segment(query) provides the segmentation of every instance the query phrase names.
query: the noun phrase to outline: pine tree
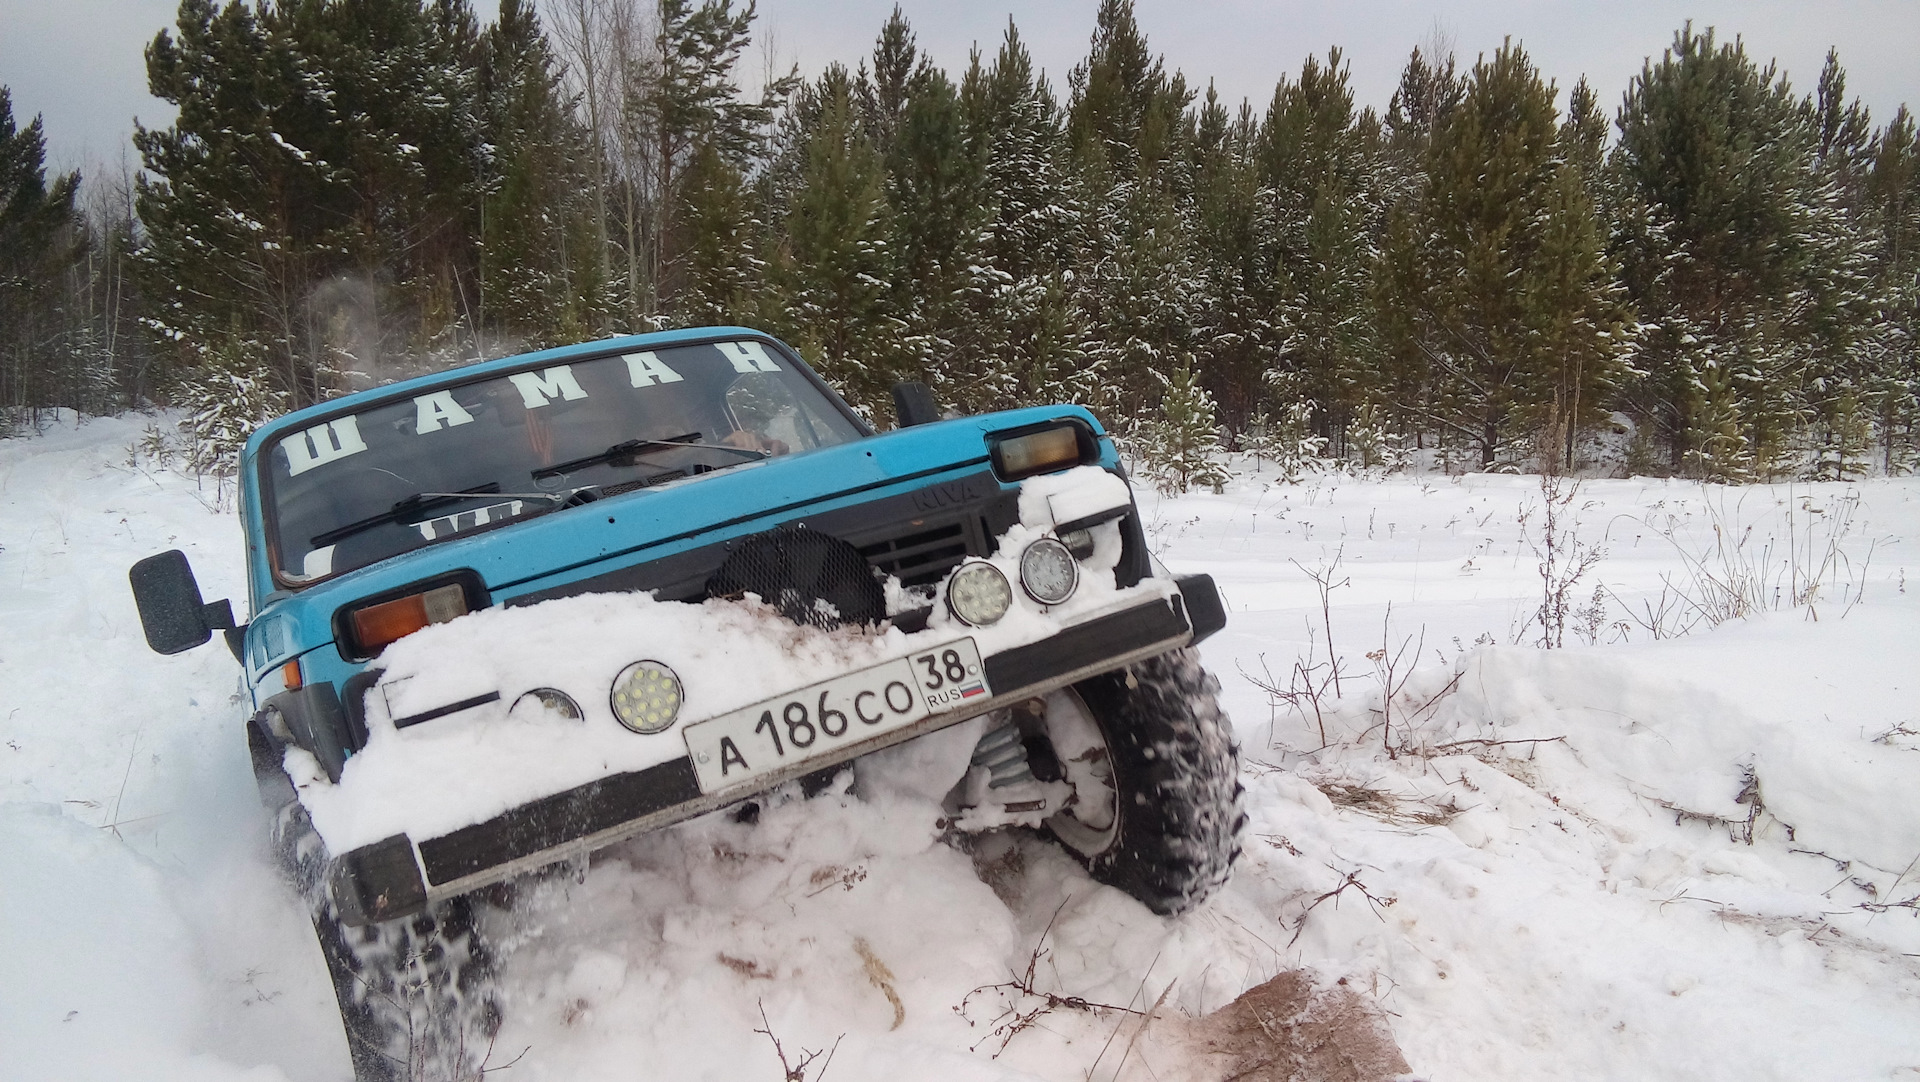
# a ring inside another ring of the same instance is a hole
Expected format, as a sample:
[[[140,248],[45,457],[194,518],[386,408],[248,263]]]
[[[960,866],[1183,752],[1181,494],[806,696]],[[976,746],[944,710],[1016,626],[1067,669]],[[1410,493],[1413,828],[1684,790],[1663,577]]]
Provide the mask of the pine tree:
[[[994,275],[984,272],[986,215],[983,162],[969,140],[958,92],[942,71],[927,69],[910,79],[900,111],[890,119],[894,127],[886,159],[894,267],[892,309],[907,326],[908,334],[900,344],[899,370],[932,380],[945,397],[972,405],[979,401],[970,384],[976,373],[969,361],[983,351],[983,331],[976,318],[982,297],[994,290]],[[877,70],[885,66],[885,35],[875,56]],[[905,25],[897,11],[888,28]]]
[[[1272,225],[1272,208],[1264,198],[1254,151],[1259,129],[1245,102],[1232,118],[1211,84],[1191,128],[1192,194],[1188,215],[1201,287],[1195,295],[1195,341],[1202,365],[1200,378],[1219,404],[1228,430],[1242,433],[1251,427],[1253,416],[1265,409],[1267,367],[1275,349],[1275,284],[1268,241]]]
[[[1689,441],[1689,463],[1694,473],[1706,480],[1727,483],[1744,482],[1753,478],[1754,454],[1741,413],[1739,398],[1734,389],[1730,367],[1709,359],[1703,366],[1700,382],[1700,404],[1693,417]]]
[[[1428,416],[1475,444],[1482,467],[1492,466],[1503,447],[1519,437],[1539,439],[1551,462],[1563,454],[1567,433],[1586,421],[1617,373],[1627,317],[1603,251],[1604,236],[1577,169],[1561,153],[1551,85],[1544,83],[1522,50],[1510,43],[1476,64],[1461,99],[1431,134],[1418,200],[1390,236],[1388,276],[1404,314],[1393,329],[1430,365],[1433,397]]]
[[[298,405],[316,401],[321,393],[321,348],[302,301],[322,275],[319,264],[339,262],[343,252],[327,234],[345,217],[350,198],[344,171],[318,156],[318,132],[330,114],[323,95],[302,93],[298,59],[289,49],[276,49],[249,6],[189,0],[180,7],[176,31],[163,31],[145,50],[149,82],[154,95],[179,107],[178,120],[165,130],[136,126],[134,138],[146,172],[136,182],[136,206],[147,239],[137,265],[150,303],[148,322],[176,368],[189,369],[227,344],[253,352]]]
[[[1016,28],[1010,24],[991,68],[982,68],[976,55],[960,90],[971,153],[982,162],[981,198],[987,205],[982,268],[992,278],[970,302],[975,308],[980,370],[973,379],[972,395],[954,399],[976,409],[1003,408],[1043,401],[1091,401],[1100,376],[1084,349],[1089,336],[1073,298],[1073,268],[1081,253],[1074,242],[1083,213],[1077,198],[1082,190],[1068,182],[1062,112],[1045,80],[1037,76]]]
[[[141,261],[143,283],[154,304],[149,323],[187,365],[218,355],[259,357],[294,404],[310,403],[344,385],[401,375],[434,354],[456,359],[476,353],[475,245],[483,126],[475,76],[479,33],[462,0],[370,0],[352,5],[309,0],[264,8],[186,0],[174,32],[162,32],[146,51],[153,93],[179,106],[179,119],[165,130],[135,130],[146,173],[138,185],[137,208],[148,239]]]
[[[241,453],[248,438],[259,427],[288,410],[287,394],[273,386],[260,357],[247,355],[244,339],[229,338],[205,355],[202,364],[184,375],[174,390],[173,403],[184,412],[181,428],[187,439],[187,465],[194,473],[219,478],[231,477],[237,472]]]
[[[748,45],[756,8],[752,1],[736,12],[731,0],[659,0],[650,48],[634,58],[627,75],[628,126],[635,159],[628,164],[628,283],[630,311],[635,318],[650,318],[672,308],[686,271],[680,252],[689,240],[678,219],[687,202],[686,173],[695,156],[707,147],[726,165],[743,174],[762,151],[763,136],[779,101],[791,92],[798,80],[792,77],[770,80],[758,101],[742,97],[735,68]]]
[[[1174,495],[1197,485],[1218,488],[1231,480],[1231,475],[1215,457],[1219,450],[1215,402],[1190,369],[1181,365],[1166,377],[1159,417],[1143,426],[1136,443],[1161,491]]]
[[[485,33],[478,76],[480,97],[485,107],[486,145],[479,222],[479,314],[482,322],[498,324],[529,346],[556,345],[588,337],[604,317],[606,294],[604,251],[595,241],[582,166],[587,157],[586,134],[573,118],[572,103],[564,97],[558,64],[532,6],[525,0],[502,0],[498,21]]]
[[[1280,81],[1262,127],[1258,152],[1263,195],[1270,203],[1267,226],[1275,293],[1275,329],[1268,380],[1312,401],[1325,435],[1337,445],[1346,421],[1367,396],[1362,384],[1378,366],[1377,320],[1372,315],[1370,287],[1375,256],[1373,238],[1379,227],[1383,207],[1378,123],[1370,113],[1356,113],[1347,69],[1337,48],[1322,62],[1308,56],[1297,81]]]
[[[857,116],[852,77],[843,66],[831,65],[811,91],[818,112],[806,140],[804,166],[784,216],[783,231],[773,272],[787,306],[772,319],[785,338],[803,351],[854,404],[875,418],[890,416],[890,386],[899,377],[894,355],[903,325],[889,311],[888,294],[893,265],[883,164]]]
[[[918,51],[916,38],[900,7],[896,4],[876,40],[872,55],[872,68],[870,74],[863,63],[855,85],[862,123],[882,157],[890,157],[916,83],[934,74],[933,65]]]
[[[1875,349],[1873,313],[1878,301],[1872,254],[1874,223],[1868,206],[1872,133],[1868,113],[1858,100],[1845,100],[1845,72],[1835,51],[1829,50],[1815,93],[1801,106],[1816,134],[1813,157],[1816,184],[1810,189],[1802,226],[1807,248],[1803,290],[1793,307],[1793,320],[1804,328],[1795,340],[1794,380],[1772,391],[1798,408],[1778,413],[1805,418],[1814,446],[1812,476],[1833,478],[1860,471],[1861,390],[1872,386]],[[1789,432],[1780,459],[1800,457]]]
[[[683,175],[680,220],[685,237],[681,249],[683,276],[671,310],[683,325],[757,324],[766,305],[768,262],[759,254],[763,223],[756,214],[756,199],[741,171],[713,145],[699,146]]]
[[[1192,302],[1200,279],[1182,203],[1190,176],[1181,143],[1184,111],[1191,96],[1181,75],[1168,76],[1137,26],[1130,0],[1101,0],[1088,58],[1071,72],[1066,136],[1072,155],[1072,184],[1080,214],[1074,243],[1081,256],[1074,273],[1074,299],[1089,330],[1087,354],[1103,377],[1096,403],[1121,427],[1149,413],[1162,393],[1169,372],[1195,364]]]
[[[1875,413],[1882,443],[1881,468],[1889,474],[1913,468],[1916,421],[1920,421],[1920,137],[1911,115],[1903,106],[1876,138],[1867,191],[1873,226],[1871,251],[1877,283],[1877,303],[1871,339],[1875,353],[1867,399]]]
[[[1436,373],[1424,346],[1415,301],[1424,293],[1423,262],[1415,255],[1420,225],[1417,216],[1436,129],[1448,121],[1465,92],[1453,56],[1427,56],[1417,47],[1409,54],[1383,123],[1383,145],[1375,177],[1383,213],[1374,233],[1374,258],[1369,281],[1369,298],[1376,317],[1377,371],[1372,378],[1373,392],[1404,418],[1417,418],[1415,431],[1435,427],[1443,448],[1452,432],[1432,419],[1438,415]]]
[[[12,112],[10,90],[0,85],[0,435],[25,412],[59,404],[83,407],[68,376],[77,366],[62,281],[78,258],[74,202],[80,179],[77,171],[47,180],[42,120],[37,116],[23,128],[17,126]]]
[[[1755,466],[1770,471],[1800,419],[1791,393],[1809,374],[1805,367],[1818,339],[1816,315],[1835,299],[1820,277],[1845,272],[1849,245],[1833,234],[1832,194],[1817,172],[1817,125],[1774,68],[1755,65],[1740,43],[1717,44],[1712,29],[1698,35],[1688,24],[1658,62],[1650,60],[1630,84],[1617,121],[1620,137],[1610,159],[1621,200],[1619,245],[1625,282],[1644,325],[1635,363],[1641,374],[1627,388],[1629,405],[1663,437],[1675,469],[1702,461],[1698,439],[1714,439],[1724,411],[1699,419],[1710,364],[1727,370]]]

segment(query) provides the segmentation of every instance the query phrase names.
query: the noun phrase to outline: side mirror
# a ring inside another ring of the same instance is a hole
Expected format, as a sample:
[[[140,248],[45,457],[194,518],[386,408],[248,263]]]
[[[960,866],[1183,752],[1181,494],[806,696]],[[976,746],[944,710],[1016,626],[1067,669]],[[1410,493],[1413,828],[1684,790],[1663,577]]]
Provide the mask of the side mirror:
[[[941,420],[941,412],[928,385],[922,382],[899,382],[892,387],[892,395],[899,427],[907,427]]]
[[[176,654],[208,642],[213,629],[227,630],[229,645],[239,658],[239,635],[228,600],[204,603],[185,553],[176,549],[140,560],[130,569],[129,579],[149,647],[162,654]]]

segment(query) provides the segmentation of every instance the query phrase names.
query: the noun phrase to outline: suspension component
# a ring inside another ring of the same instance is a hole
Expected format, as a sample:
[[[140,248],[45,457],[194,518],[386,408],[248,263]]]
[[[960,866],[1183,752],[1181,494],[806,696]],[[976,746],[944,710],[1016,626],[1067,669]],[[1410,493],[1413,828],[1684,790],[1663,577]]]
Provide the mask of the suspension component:
[[[1009,715],[1000,726],[982,736],[972,756],[971,765],[977,768],[985,768],[990,774],[989,789],[1000,789],[1035,780],[1019,725]]]

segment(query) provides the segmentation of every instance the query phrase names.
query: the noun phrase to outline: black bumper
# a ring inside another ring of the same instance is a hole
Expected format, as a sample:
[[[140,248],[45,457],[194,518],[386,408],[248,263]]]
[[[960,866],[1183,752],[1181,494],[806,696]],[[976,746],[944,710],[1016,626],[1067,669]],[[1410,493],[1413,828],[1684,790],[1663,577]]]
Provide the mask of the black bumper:
[[[335,858],[331,880],[336,899],[351,898],[356,904],[342,904],[343,914],[384,921],[416,913],[431,898],[451,896],[730,804],[803,774],[842,762],[990,710],[1199,640],[1223,624],[1217,592],[1207,575],[1179,579],[1180,594],[1170,601],[1155,600],[1069,628],[1045,640],[984,657],[990,687],[1000,690],[976,712],[936,717],[883,739],[795,765],[790,771],[759,778],[751,790],[702,794],[691,761],[686,756],[642,770],[616,774],[515,808],[499,816],[408,847],[401,835]],[[410,848],[417,850],[418,861],[394,859]]]

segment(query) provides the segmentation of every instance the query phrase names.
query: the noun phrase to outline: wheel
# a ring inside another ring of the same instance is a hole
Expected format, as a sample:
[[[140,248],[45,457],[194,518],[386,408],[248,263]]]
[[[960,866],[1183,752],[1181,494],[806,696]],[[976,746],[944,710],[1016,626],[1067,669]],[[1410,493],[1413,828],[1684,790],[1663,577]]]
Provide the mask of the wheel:
[[[250,728],[257,779],[273,813],[272,846],[276,859],[307,906],[335,990],[357,1082],[463,1082],[480,1078],[491,1040],[500,1027],[500,1011],[491,990],[492,964],[475,923],[483,904],[469,895],[438,903],[416,917],[358,928],[342,923],[325,886],[326,851],[303,806],[293,796],[282,770],[260,751],[271,744]]]
[[[1217,704],[1218,681],[1200,665],[1197,652],[1188,647],[1055,692],[1046,699],[1045,728],[1061,774],[1073,786],[1074,798],[1045,822],[1052,835],[1087,867],[1093,879],[1121,889],[1161,915],[1178,915],[1200,904],[1228,879],[1244,827],[1236,748],[1228,721]]]

